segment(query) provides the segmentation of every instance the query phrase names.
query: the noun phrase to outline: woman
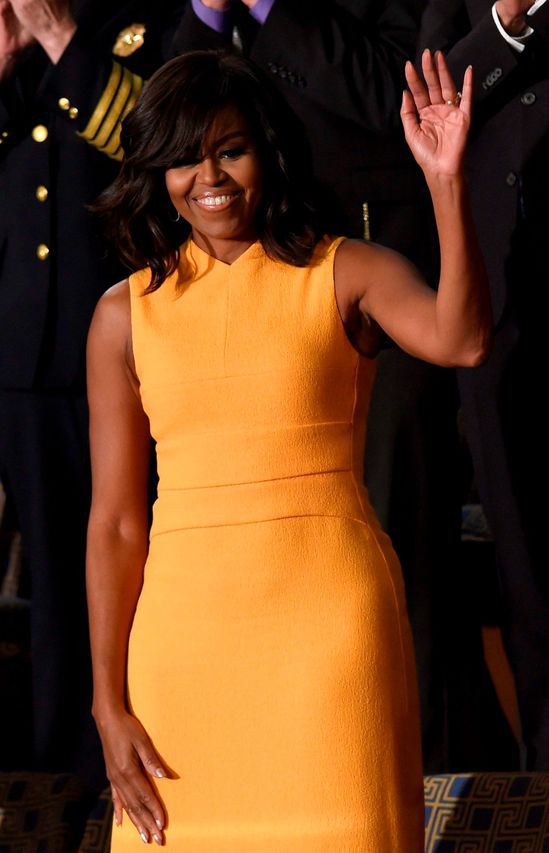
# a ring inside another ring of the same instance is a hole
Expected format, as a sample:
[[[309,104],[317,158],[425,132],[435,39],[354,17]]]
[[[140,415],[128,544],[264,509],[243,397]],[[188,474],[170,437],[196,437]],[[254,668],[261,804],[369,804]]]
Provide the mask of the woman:
[[[122,852],[153,840],[179,851],[326,853],[423,851],[422,782],[414,672],[398,562],[369,505],[360,474],[366,406],[382,329],[411,354],[442,365],[477,365],[486,355],[490,336],[487,290],[467,203],[462,168],[471,100],[471,69],[465,75],[461,103],[442,57],[423,56],[425,87],[410,64],[401,112],[407,140],[429,183],[439,227],[442,269],[437,295],[403,257],[375,245],[323,236],[308,197],[294,129],[264,80],[242,58],[199,52],[174,59],[155,74],[123,129],[124,161],[120,177],[101,203],[126,261],[142,270],[110,290],[99,302],[90,331],[88,352],[94,492],[89,531],[88,582],[95,684],[94,713],[103,743],[118,825],[124,808],[131,819],[113,832],[113,849]],[[146,492],[150,434],[157,442],[159,484],[149,541]],[[182,219],[191,233],[180,250]]]

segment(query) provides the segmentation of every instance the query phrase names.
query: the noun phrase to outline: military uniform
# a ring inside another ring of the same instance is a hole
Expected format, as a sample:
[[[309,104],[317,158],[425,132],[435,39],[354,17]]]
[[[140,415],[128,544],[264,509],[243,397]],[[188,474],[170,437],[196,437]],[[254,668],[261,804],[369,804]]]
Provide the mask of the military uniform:
[[[90,491],[85,384],[85,342],[93,308],[103,291],[125,274],[106,249],[87,206],[115,176],[119,155],[119,119],[134,105],[143,80],[161,61],[161,39],[145,3],[113,3],[107,0],[76,3],[78,30],[57,65],[53,65],[38,44],[27,49],[10,78],[0,86],[0,414],[0,476],[13,503],[23,538],[24,552],[30,575],[35,768],[50,771],[76,771],[93,787],[105,783],[100,748],[91,715],[91,678],[85,598],[84,553]]]

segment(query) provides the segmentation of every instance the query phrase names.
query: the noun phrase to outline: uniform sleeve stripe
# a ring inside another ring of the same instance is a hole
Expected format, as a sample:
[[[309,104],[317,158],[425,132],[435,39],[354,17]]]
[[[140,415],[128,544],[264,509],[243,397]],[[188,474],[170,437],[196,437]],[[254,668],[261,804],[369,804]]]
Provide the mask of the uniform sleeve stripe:
[[[94,146],[101,148],[106,145],[115,127],[119,121],[132,91],[132,75],[127,69],[123,69],[123,78],[121,82],[116,95],[93,141]]]
[[[120,145],[120,126],[123,119],[136,103],[144,84],[143,79],[124,68],[117,62],[113,62],[113,69],[106,87],[86,128],[80,135],[89,143],[111,157],[118,160],[122,159],[122,151]]]
[[[86,141],[91,142],[94,138],[102,123],[111,105],[112,101],[119,86],[120,80],[122,76],[122,67],[118,62],[113,62],[113,67],[107,84],[88,123],[86,127],[80,134]]]
[[[120,135],[121,123],[125,117],[135,105],[143,87],[143,80],[136,75],[131,75],[131,91],[128,96],[122,111],[109,136],[101,148],[101,150],[109,156],[114,157],[116,152],[120,150]],[[115,158],[120,160],[120,157]]]

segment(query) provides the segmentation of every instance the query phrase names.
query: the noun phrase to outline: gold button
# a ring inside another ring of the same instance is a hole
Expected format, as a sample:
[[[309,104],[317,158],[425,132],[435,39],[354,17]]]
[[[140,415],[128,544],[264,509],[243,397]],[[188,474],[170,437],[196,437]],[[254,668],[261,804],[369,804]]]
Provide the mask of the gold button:
[[[7,138],[9,135],[7,131],[3,131],[1,135],[3,139],[4,138]]]
[[[69,117],[72,119],[76,119],[78,116],[78,112],[79,114],[78,108],[72,106],[69,110]]]
[[[65,111],[69,110],[70,106],[70,100],[65,97],[61,97],[58,101],[58,105],[61,110]]]
[[[36,188],[35,195],[38,201],[43,202],[47,201],[48,195],[48,191],[47,187],[43,185],[40,185]]]
[[[34,141],[40,143],[45,141],[48,137],[48,129],[43,125],[38,125],[33,128],[32,133],[32,137]]]
[[[39,260],[44,261],[49,257],[50,251],[46,244],[39,244],[36,250],[36,254]]]

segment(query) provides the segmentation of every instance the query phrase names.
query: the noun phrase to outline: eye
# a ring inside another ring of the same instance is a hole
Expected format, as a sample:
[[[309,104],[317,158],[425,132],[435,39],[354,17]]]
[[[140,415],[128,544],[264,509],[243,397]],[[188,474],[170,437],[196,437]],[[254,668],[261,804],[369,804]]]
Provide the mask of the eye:
[[[247,148],[243,145],[239,146],[221,150],[218,155],[219,159],[225,159],[232,160],[237,159],[247,153]]]

